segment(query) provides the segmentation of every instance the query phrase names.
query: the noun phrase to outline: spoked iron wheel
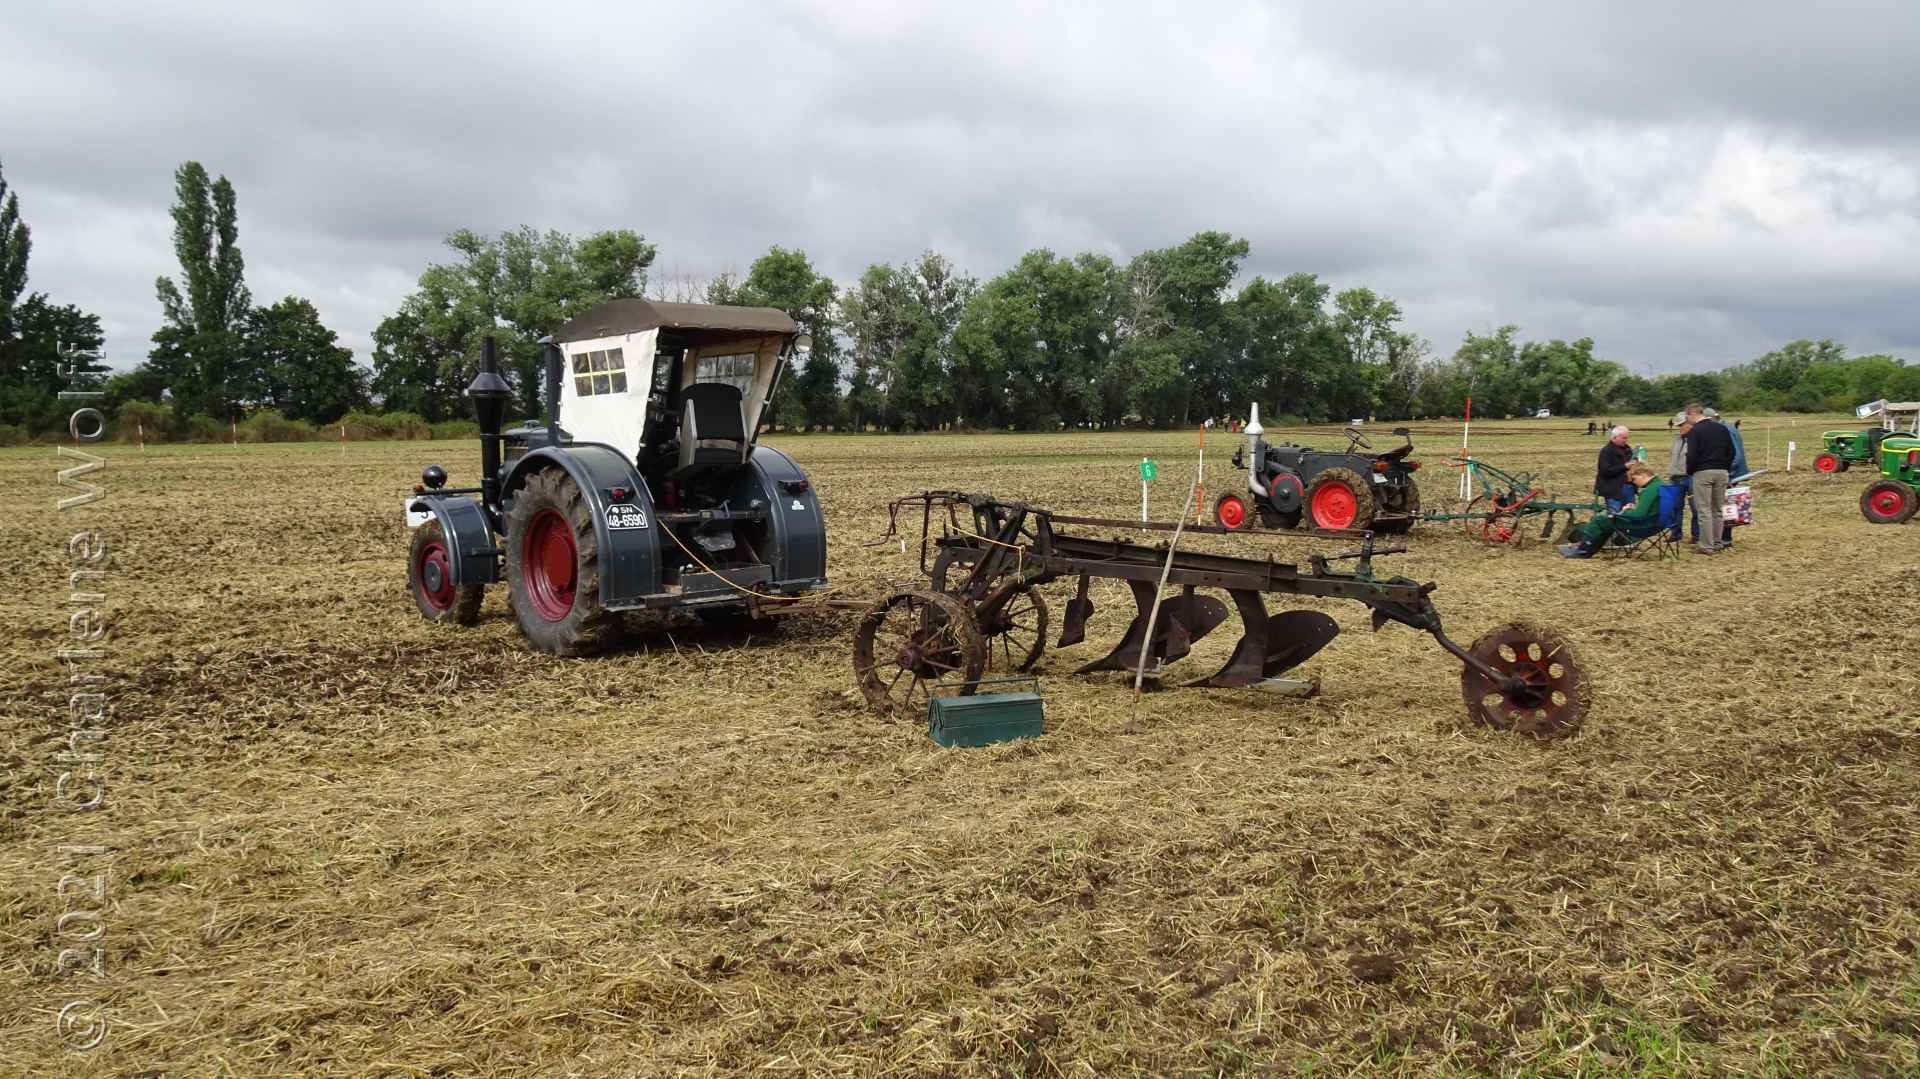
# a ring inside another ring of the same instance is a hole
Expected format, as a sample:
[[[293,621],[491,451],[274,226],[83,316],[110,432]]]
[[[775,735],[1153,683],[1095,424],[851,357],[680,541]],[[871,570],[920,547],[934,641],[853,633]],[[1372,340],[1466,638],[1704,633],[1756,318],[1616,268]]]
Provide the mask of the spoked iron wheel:
[[[1014,581],[1004,581],[996,586],[979,608],[979,627],[986,646],[988,662],[995,670],[1028,671],[1039,661],[1046,647],[1049,622],[1049,609],[1043,596],[1035,586]]]
[[[1468,666],[1462,673],[1463,695],[1470,715],[1478,722],[1499,730],[1525,733],[1540,738],[1560,737],[1575,732],[1584,720],[1591,702],[1588,681],[1575,660],[1570,646],[1556,632],[1519,621],[1498,627],[1481,636],[1467,651],[1519,683],[1507,689]]]
[[[1484,495],[1480,495],[1470,500],[1464,512],[1470,515],[1464,521],[1466,534],[1473,540],[1490,546],[1511,545],[1517,547],[1524,545],[1525,537],[1517,514]]]
[[[950,690],[971,694],[986,665],[986,647],[969,608],[953,596],[929,591],[909,591],[892,594],[870,607],[856,630],[853,653],[856,678],[871,707],[905,719],[923,715],[933,692]]]
[[[439,521],[431,521],[415,529],[411,544],[409,563],[409,581],[410,591],[422,616],[429,621],[471,625],[477,621],[485,587],[479,584],[455,585],[452,580],[452,558],[448,542]]]

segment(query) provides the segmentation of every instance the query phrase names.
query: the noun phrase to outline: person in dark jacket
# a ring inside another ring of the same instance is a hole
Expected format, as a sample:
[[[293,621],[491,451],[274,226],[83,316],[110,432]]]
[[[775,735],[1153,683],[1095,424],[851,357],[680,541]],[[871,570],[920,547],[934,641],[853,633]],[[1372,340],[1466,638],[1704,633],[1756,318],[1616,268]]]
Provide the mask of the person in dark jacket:
[[[1723,510],[1736,450],[1732,435],[1724,425],[1706,416],[1704,406],[1694,403],[1686,408],[1687,472],[1690,480],[1698,531],[1695,551],[1709,555],[1725,546],[1723,534]]]
[[[1611,428],[1609,440],[1599,451],[1594,493],[1603,499],[1610,511],[1617,511],[1634,501],[1638,489],[1627,478],[1628,465],[1633,459],[1633,452],[1628,443],[1629,429],[1623,425]]]
[[[1595,516],[1578,531],[1578,542],[1562,545],[1557,552],[1565,558],[1589,558],[1607,544],[1617,533],[1629,539],[1640,539],[1661,529],[1661,500],[1660,489],[1654,469],[1644,462],[1635,460],[1628,465],[1629,490],[1637,488],[1639,492],[1637,499],[1631,507]]]

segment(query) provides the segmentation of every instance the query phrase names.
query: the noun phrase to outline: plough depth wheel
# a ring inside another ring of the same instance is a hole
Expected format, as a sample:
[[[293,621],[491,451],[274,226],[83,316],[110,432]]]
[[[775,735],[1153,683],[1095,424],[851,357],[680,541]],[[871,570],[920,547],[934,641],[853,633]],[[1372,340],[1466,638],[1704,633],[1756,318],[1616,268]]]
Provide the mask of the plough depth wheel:
[[[1044,653],[1049,625],[1049,610],[1045,599],[1035,586],[1012,580],[1002,580],[979,606],[978,625],[987,650],[987,662],[996,669],[1025,672],[1031,669]]]
[[[1469,666],[1462,673],[1463,696],[1470,715],[1477,721],[1500,730],[1530,734],[1543,739],[1572,734],[1585,719],[1590,703],[1590,687],[1568,644],[1555,632],[1521,621],[1498,627],[1479,637],[1467,651],[1519,683],[1508,690]]]
[[[1525,539],[1517,513],[1485,495],[1479,495],[1470,501],[1465,510],[1464,524],[1467,535],[1473,540],[1492,546],[1506,545],[1521,546]]]
[[[907,719],[924,713],[933,690],[947,686],[962,694],[971,693],[986,665],[986,645],[967,605],[950,595],[928,591],[902,591],[885,597],[866,611],[855,634],[853,656],[856,678],[870,705]]]

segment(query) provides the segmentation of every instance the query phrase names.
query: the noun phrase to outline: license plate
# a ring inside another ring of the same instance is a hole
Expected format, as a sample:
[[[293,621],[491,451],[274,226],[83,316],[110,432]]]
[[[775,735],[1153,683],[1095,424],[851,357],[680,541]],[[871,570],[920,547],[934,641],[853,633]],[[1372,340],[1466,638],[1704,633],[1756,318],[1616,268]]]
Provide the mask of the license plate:
[[[608,506],[606,516],[607,527],[613,530],[644,529],[648,527],[646,514],[640,507],[623,503],[615,503]]]
[[[1371,476],[1373,482],[1377,484],[1384,484],[1388,482],[1385,476],[1379,473],[1373,473]]]
[[[416,501],[412,499],[403,500],[403,510],[407,527],[410,529],[418,527],[434,519],[434,513],[429,509],[414,509]]]

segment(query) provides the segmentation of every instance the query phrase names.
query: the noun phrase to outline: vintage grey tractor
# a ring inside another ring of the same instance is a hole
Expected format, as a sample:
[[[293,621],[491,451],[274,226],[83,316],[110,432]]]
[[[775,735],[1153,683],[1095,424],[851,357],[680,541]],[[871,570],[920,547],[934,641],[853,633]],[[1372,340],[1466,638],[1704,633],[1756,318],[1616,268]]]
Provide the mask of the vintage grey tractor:
[[[622,611],[689,611],[716,622],[756,618],[826,586],[826,532],[818,497],[805,474],[787,454],[756,441],[789,360],[811,344],[790,317],[775,309],[617,299],[597,306],[563,324],[544,340],[545,422],[501,431],[510,391],[487,339],[479,372],[468,389],[481,429],[478,485],[449,488],[446,469],[429,465],[405,505],[412,536],[407,574],[414,603],[427,620],[475,622],[486,586],[505,583],[513,615],[526,639],[539,650],[570,655],[594,649]]]
[[[1248,444],[1235,450],[1231,464],[1248,472],[1245,491],[1226,491],[1215,502],[1215,518],[1220,525],[1235,530],[1252,528],[1256,517],[1267,528],[1296,528],[1304,521],[1310,528],[1403,533],[1420,517],[1419,491],[1413,476],[1420,462],[1407,459],[1413,448],[1409,431],[1403,427],[1392,430],[1406,442],[1384,453],[1360,453],[1373,447],[1356,427],[1347,429],[1348,446],[1344,452],[1325,452],[1294,444],[1266,442],[1256,403],[1244,431]]]

